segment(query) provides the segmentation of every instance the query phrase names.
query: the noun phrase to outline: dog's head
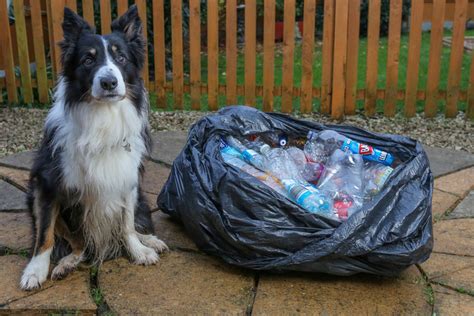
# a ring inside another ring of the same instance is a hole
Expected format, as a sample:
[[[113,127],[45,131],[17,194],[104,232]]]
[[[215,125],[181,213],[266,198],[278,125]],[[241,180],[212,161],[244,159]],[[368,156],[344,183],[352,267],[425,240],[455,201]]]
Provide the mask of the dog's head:
[[[107,35],[97,35],[92,27],[78,15],[68,8],[64,8],[64,19],[63,26],[64,39],[60,44],[62,52],[61,57],[63,68],[63,77],[67,86],[65,93],[68,103],[78,103],[84,101],[114,102],[121,100],[130,95],[141,85],[140,72],[144,64],[145,52],[145,42],[142,33],[142,25],[138,14],[137,7],[133,4],[125,14],[112,22],[112,33]]]

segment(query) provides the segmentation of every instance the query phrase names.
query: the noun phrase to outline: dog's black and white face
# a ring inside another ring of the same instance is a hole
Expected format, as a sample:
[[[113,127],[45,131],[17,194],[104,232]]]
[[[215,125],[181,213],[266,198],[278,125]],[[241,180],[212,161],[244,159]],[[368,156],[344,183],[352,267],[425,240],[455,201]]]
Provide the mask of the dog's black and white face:
[[[62,50],[63,78],[68,87],[65,93],[66,104],[77,104],[83,102],[112,102],[119,101],[127,97],[131,99],[140,93],[141,85],[140,72],[144,63],[144,39],[142,35],[142,27],[136,7],[132,7],[127,13],[112,23],[112,33],[104,36],[95,34],[92,28],[79,16],[72,11],[66,8],[63,22],[64,40],[60,43]]]

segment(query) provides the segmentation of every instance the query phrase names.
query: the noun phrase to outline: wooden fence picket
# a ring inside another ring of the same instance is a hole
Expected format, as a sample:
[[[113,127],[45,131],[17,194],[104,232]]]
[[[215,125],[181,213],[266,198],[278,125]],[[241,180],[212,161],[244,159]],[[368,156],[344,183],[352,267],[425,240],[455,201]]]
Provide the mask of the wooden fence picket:
[[[32,28],[34,51],[34,58],[36,65],[36,77],[38,93],[38,102],[45,103],[49,102],[49,91],[47,73],[47,67],[46,62],[44,42],[43,25],[42,16],[41,5],[40,1],[30,1],[31,9],[31,14]]]
[[[15,65],[14,61],[12,43],[8,14],[8,8],[6,0],[0,0],[0,28],[5,31],[0,32],[0,53],[2,54],[3,60],[3,68],[5,72],[5,82],[8,98],[8,103],[14,103],[18,102],[18,97],[16,85],[16,80],[14,67]]]
[[[457,0],[455,4],[455,16],[453,26],[451,49],[448,77],[446,112],[446,117],[455,117],[457,113],[457,105],[459,97],[462,61],[464,50],[464,36],[468,5],[468,0]]]
[[[368,23],[367,48],[366,59],[367,57],[366,78],[365,110],[366,115],[371,116],[375,114],[377,98],[377,89],[378,67],[379,39],[381,4],[381,0],[369,0]]]
[[[334,26],[335,22],[334,17],[334,12],[335,0],[325,0],[324,5],[323,37],[322,52],[322,67],[321,100],[321,112],[329,115],[331,106],[332,83],[333,65]]]
[[[302,68],[301,91],[301,113],[308,113],[312,111],[313,99],[313,74],[314,52],[315,25],[316,7],[316,0],[305,0],[304,4],[303,31],[302,56]]]
[[[175,109],[183,109],[183,94],[184,90],[183,63],[183,39],[182,16],[182,5],[181,1],[171,1],[171,16],[172,38],[172,56],[173,78],[173,101]]]
[[[428,117],[433,117],[437,113],[438,95],[441,62],[442,42],[444,27],[444,20],[446,0],[433,0],[433,11],[430,41],[430,50],[427,81],[426,91],[425,114]]]
[[[251,106],[255,106],[256,78],[256,18],[257,20],[256,11],[256,0],[245,0],[245,66],[245,84],[244,82],[245,90],[245,104]]]
[[[154,60],[155,90],[157,97],[157,108],[165,108],[166,104],[166,94],[165,90],[166,76],[165,36],[164,13],[164,0],[153,0],[152,7],[153,5],[153,30],[154,36],[153,40],[154,46]]]
[[[294,64],[295,30],[295,0],[284,0],[284,23],[283,46],[283,57],[282,72],[283,76],[282,81],[282,93],[281,102],[282,104],[281,108],[282,112],[288,113],[292,111],[293,97]]]
[[[348,30],[347,49],[346,82],[345,109],[345,114],[351,115],[355,114],[357,94],[357,85],[359,46],[360,4],[360,0],[349,0],[349,5]]]
[[[405,110],[405,116],[410,117],[414,116],[416,112],[416,106],[418,85],[419,71],[420,54],[422,34],[423,12],[424,3],[420,0],[412,2],[411,12],[409,40],[407,70],[405,104],[404,108]]]
[[[207,35],[208,47],[208,101],[209,109],[214,111],[218,109],[218,93],[219,75],[218,64],[219,58],[218,35],[218,0],[208,0],[208,33]]]
[[[237,103],[237,0],[227,0],[226,5],[226,103],[232,105]]]
[[[274,101],[273,88],[274,90],[274,62],[275,40],[275,0],[264,0],[264,25],[266,25],[264,32],[264,45],[263,76],[263,110],[268,112],[273,111]]]
[[[335,34],[334,47],[333,74],[331,112],[331,116],[336,119],[342,119],[344,112],[345,93],[346,71],[345,67],[346,63],[347,45],[347,37],[348,17],[349,1],[353,0],[337,0],[335,8],[335,17],[336,21],[334,30]]]

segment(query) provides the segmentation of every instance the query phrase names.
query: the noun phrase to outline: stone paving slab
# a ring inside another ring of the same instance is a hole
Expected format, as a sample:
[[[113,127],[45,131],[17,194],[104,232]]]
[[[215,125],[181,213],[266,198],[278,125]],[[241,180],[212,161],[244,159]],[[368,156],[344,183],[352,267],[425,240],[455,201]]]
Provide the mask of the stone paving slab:
[[[19,211],[27,209],[26,198],[26,194],[14,186],[4,181],[0,180],[0,211]]]
[[[440,217],[444,215],[447,211],[451,209],[459,199],[459,197],[455,195],[435,189],[433,190],[432,205],[432,210],[433,220],[435,220]]]
[[[474,315],[474,297],[465,294],[461,294],[457,292],[438,285],[433,285],[434,294],[435,298],[434,306],[433,315],[457,315],[461,316],[468,315]]]
[[[474,191],[471,191],[459,205],[448,215],[448,219],[470,218],[474,218]]]
[[[432,171],[434,176],[436,177],[456,171],[467,167],[474,166],[474,155],[463,151],[458,151],[444,148],[428,147],[424,147],[428,157],[430,163],[430,167]]]
[[[160,211],[152,213],[152,219],[154,224],[155,230],[157,237],[163,240],[168,246],[172,248],[177,248],[198,251],[197,247],[187,234],[182,224],[174,220],[169,216]]]
[[[153,143],[153,151],[150,157],[154,160],[160,161],[165,163],[171,165],[175,159],[181,151],[185,144],[187,139],[187,132],[162,131],[164,132],[157,132],[152,135]]]
[[[450,288],[467,293],[471,293],[473,295],[472,299],[474,300],[474,257],[452,255],[433,253],[428,261],[422,264],[421,267],[431,282],[444,285]]]
[[[474,167],[466,169],[439,178],[434,181],[434,188],[463,197],[474,187]]]
[[[43,285],[42,289],[30,292],[22,291],[19,287],[19,280],[21,273],[27,262],[27,259],[17,256],[0,256],[0,276],[2,291],[0,291],[0,315],[3,310],[8,310],[8,313],[19,313],[32,314],[68,311],[74,313],[79,312],[85,314],[93,314],[96,310],[96,306],[92,300],[89,293],[89,275],[88,270],[77,270],[62,281],[54,281],[47,280]]]
[[[17,168],[27,170],[31,169],[35,155],[35,151],[27,151],[23,152],[8,156],[1,158],[0,159],[0,165],[8,166]]]
[[[155,194],[155,195],[159,194],[164,184],[168,178],[170,172],[170,168],[160,164],[149,161],[145,161],[144,164],[145,168],[145,172],[142,181],[142,190],[147,193]],[[153,204],[154,208],[156,205],[156,199]]]
[[[22,189],[26,191],[28,187],[29,177],[29,171],[5,167],[0,166],[0,179],[7,180],[15,183],[21,187]]]
[[[317,315],[403,315],[410,314],[427,315],[431,314],[431,306],[427,303],[421,280],[421,275],[413,266],[406,275],[395,279],[366,275],[361,275],[349,277],[341,277],[322,275],[300,274],[291,274],[281,275],[263,274],[260,278],[252,315],[293,315],[298,314]]]
[[[114,260],[103,265],[99,274],[99,284],[106,302],[113,312],[124,315],[135,314],[151,315],[164,314],[184,315],[189,314],[245,314],[247,307],[251,302],[252,296],[253,279],[250,274],[223,264],[208,256],[192,253],[173,251],[162,256],[160,262],[154,266],[140,266],[132,265],[125,259]]]
[[[453,220],[447,220],[441,221],[435,224],[433,233],[434,237],[434,251],[436,252],[459,255],[473,256],[474,252],[474,219],[457,219]]]
[[[0,250],[7,248],[12,249],[17,251],[25,249],[29,249],[32,245],[32,229],[31,218],[30,214],[25,212],[21,213],[0,213]]]

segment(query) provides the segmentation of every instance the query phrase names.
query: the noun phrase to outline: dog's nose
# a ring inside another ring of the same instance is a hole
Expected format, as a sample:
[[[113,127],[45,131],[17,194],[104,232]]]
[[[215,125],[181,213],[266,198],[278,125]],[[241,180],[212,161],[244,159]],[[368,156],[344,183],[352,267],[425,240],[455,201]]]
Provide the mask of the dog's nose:
[[[102,88],[102,89],[110,91],[116,88],[118,83],[117,79],[113,76],[108,76],[106,77],[102,77],[100,80],[100,84]]]

